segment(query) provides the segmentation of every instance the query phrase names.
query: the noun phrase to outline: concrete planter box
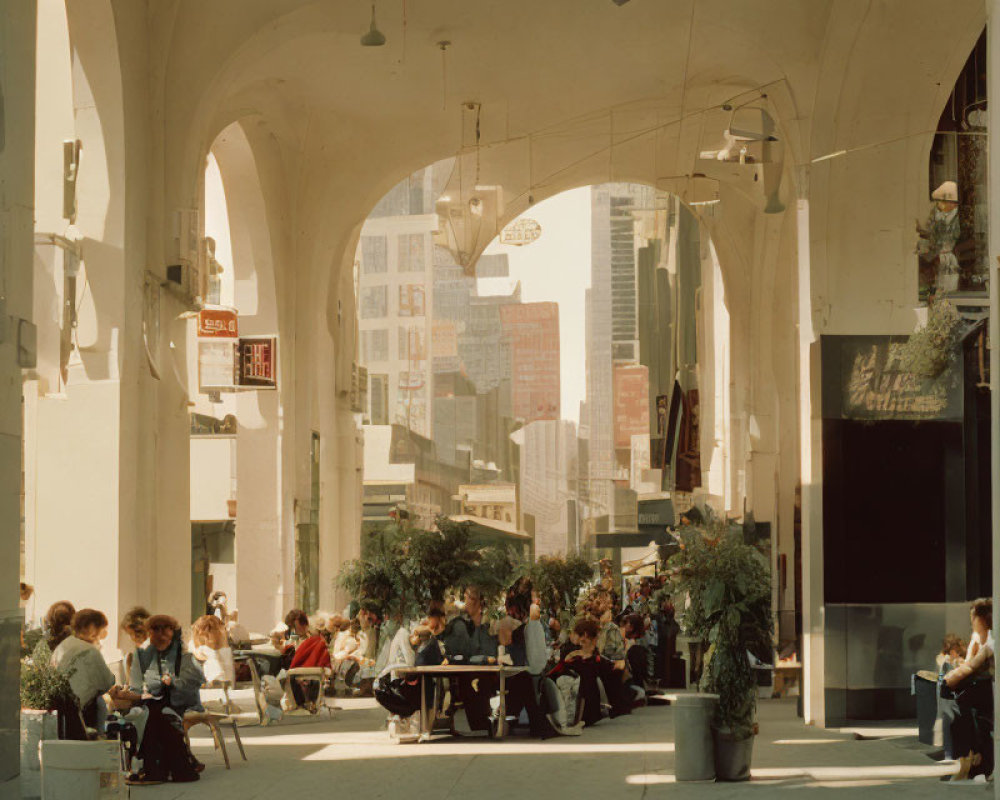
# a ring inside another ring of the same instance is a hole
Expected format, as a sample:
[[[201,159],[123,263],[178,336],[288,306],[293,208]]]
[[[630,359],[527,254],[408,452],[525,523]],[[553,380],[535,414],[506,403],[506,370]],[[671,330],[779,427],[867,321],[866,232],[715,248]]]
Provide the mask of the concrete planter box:
[[[120,762],[120,746],[118,740],[104,741],[54,741],[46,740],[41,743],[42,787],[42,800],[117,800],[126,796],[126,790]]]
[[[20,772],[21,794],[23,798],[39,798],[41,794],[41,770],[39,754],[40,743],[45,740],[56,740],[58,736],[57,716],[55,712],[26,709],[22,709],[20,717]]]

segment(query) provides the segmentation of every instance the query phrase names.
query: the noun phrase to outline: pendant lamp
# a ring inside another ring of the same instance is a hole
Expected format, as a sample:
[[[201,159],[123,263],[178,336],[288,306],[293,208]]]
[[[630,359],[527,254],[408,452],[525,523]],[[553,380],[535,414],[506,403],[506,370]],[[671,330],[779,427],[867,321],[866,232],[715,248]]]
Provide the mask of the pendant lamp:
[[[370,27],[369,31],[362,36],[360,40],[361,45],[367,47],[377,47],[385,45],[386,41],[386,36],[376,27],[375,8],[375,4],[373,1],[372,6],[372,14]]]

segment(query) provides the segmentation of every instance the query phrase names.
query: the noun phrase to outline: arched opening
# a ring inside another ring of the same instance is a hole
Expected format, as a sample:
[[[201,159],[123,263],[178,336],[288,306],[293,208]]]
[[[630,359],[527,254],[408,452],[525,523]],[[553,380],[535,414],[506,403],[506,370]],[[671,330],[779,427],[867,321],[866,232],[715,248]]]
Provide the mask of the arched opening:
[[[202,260],[205,306],[192,326],[193,339],[188,345],[199,354],[189,373],[191,430],[191,556],[192,616],[224,601],[227,614],[256,629],[267,629],[297,593],[292,573],[292,537],[284,515],[281,404],[278,368],[280,294],[275,275],[268,209],[253,148],[240,122],[231,123],[216,136],[207,156],[203,184],[204,234]],[[296,599],[305,600],[317,587],[308,583]],[[216,329],[223,322],[233,326],[220,338]]]
[[[448,219],[457,164],[448,159],[414,173],[391,190],[375,207],[362,227],[355,263],[358,302],[359,360],[367,392],[360,415],[365,431],[364,517],[361,544],[385,522],[405,516],[414,525],[431,528],[437,515],[471,521],[485,531],[522,541],[535,556],[585,552],[611,556],[619,565],[647,556],[650,544],[665,544],[667,527],[692,505],[709,505],[719,514],[734,510],[730,381],[730,323],[722,269],[708,230],[676,196],[637,183],[596,184],[553,195],[510,221],[471,266],[461,263],[463,234]],[[718,199],[705,198],[694,207],[709,218]]]

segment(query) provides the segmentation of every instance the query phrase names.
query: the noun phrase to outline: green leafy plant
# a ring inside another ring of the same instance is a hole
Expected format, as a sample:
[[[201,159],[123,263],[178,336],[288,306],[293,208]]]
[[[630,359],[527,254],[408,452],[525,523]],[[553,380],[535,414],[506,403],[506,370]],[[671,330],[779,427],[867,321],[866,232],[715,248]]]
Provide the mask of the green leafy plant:
[[[538,593],[542,607],[551,615],[557,618],[562,616],[571,617],[580,592],[594,577],[594,568],[586,559],[578,555],[570,555],[565,557],[553,556],[540,556],[528,571],[534,590]]]
[[[361,558],[346,563],[337,578],[337,584],[356,600],[375,600],[388,615],[410,616],[421,613],[432,602],[443,602],[449,591],[457,591],[468,585],[476,585],[481,589],[487,602],[495,601],[523,568],[522,558],[509,546],[473,545],[470,522],[459,523],[442,516],[436,523],[436,530],[427,531],[409,525],[392,523],[367,533]]]
[[[516,549],[508,545],[486,545],[476,549],[477,560],[463,577],[462,584],[473,585],[479,588],[487,605],[493,604],[500,600],[502,596],[518,575],[525,571],[524,560]]]
[[[739,740],[756,732],[757,682],[747,653],[769,661],[772,653],[771,579],[768,558],[756,547],[744,543],[742,530],[723,520],[712,520],[701,526],[685,526],[678,531],[683,547],[669,560],[671,592],[676,597],[687,596],[688,602],[681,621],[686,634],[708,642],[701,685],[702,691],[718,694],[719,700],[715,725]]]
[[[30,657],[22,660],[20,672],[20,700],[22,708],[47,711],[53,710],[60,699],[73,701],[75,697],[69,683],[70,674],[60,670],[51,664],[52,652],[43,638],[37,643]]]
[[[964,325],[962,319],[953,305],[944,298],[930,301],[928,308],[927,323],[910,335],[900,350],[900,369],[915,375],[931,379],[938,377],[956,357]]]

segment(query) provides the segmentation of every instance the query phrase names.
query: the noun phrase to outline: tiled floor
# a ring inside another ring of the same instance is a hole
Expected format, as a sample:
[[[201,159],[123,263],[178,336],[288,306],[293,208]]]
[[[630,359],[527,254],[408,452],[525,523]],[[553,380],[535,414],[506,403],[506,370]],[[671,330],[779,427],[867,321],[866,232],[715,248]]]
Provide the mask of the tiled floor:
[[[540,742],[516,735],[500,742],[486,739],[445,739],[425,744],[397,745],[390,741],[384,729],[384,712],[369,700],[341,700],[342,709],[332,720],[292,717],[271,728],[241,727],[249,761],[242,763],[232,746],[233,769],[226,772],[208,737],[193,740],[196,752],[209,766],[199,783],[136,788],[132,796],[163,800],[178,798],[266,798],[270,800],[305,797],[377,798],[406,800],[567,798],[682,798],[785,797],[798,793],[809,798],[833,797],[842,800],[885,797],[934,798],[956,794],[990,798],[992,787],[977,784],[951,788],[938,781],[954,767],[932,761],[905,728],[878,732],[891,738],[859,740],[854,734],[811,728],[796,718],[794,701],[764,701],[760,710],[761,733],[755,743],[753,781],[742,784],[689,784],[674,782],[673,711],[668,707],[642,708],[627,717],[603,722],[577,738],[561,738]]]

